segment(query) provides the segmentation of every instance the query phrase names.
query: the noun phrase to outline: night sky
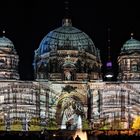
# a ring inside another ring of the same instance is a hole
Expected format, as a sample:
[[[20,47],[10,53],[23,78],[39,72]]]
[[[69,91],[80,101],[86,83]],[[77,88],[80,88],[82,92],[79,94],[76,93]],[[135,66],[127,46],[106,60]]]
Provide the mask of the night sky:
[[[116,1],[112,0],[111,2],[107,1],[99,0],[83,0],[83,3],[79,0],[75,0],[71,1],[69,0],[69,13],[72,20],[73,26],[83,31],[90,36],[94,43],[96,47],[100,49],[102,63],[104,66],[107,59],[108,34],[107,31],[109,26],[111,30],[110,34],[111,44],[111,58],[113,63],[113,67],[115,75],[117,75],[117,65],[116,60],[122,46],[126,40],[130,39],[131,32],[134,32],[134,39],[140,40],[140,10],[138,2],[134,0],[130,2],[126,0],[119,1],[117,0]],[[34,2],[30,3],[28,2],[16,1],[12,1],[6,2],[8,1],[3,2],[0,6],[0,25],[1,37],[2,35],[2,30],[5,30],[6,32],[5,36],[12,40],[14,44],[18,54],[20,58],[19,66],[19,70],[20,76],[22,80],[33,80],[33,69],[32,64],[33,62],[34,50],[37,49],[40,43],[44,36],[52,30],[60,26],[61,26],[62,20],[65,14],[65,9],[64,2],[59,0],[50,0]],[[103,72],[105,71],[103,65]]]

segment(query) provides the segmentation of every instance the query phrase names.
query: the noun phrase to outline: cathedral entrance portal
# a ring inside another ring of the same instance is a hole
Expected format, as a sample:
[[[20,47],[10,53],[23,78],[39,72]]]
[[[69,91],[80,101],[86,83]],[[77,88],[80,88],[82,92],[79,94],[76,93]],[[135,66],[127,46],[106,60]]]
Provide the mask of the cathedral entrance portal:
[[[63,98],[61,101],[61,114],[60,112],[61,118],[61,129],[66,129],[71,130],[82,129],[82,119],[84,116],[84,108],[82,102],[76,97],[65,97],[67,98]]]

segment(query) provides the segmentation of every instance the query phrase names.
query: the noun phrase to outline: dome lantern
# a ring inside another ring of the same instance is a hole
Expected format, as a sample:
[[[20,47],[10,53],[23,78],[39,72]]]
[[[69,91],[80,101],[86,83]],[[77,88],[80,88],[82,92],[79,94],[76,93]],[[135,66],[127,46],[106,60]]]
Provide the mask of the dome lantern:
[[[62,26],[72,26],[72,22],[70,18],[64,18],[62,21]]]

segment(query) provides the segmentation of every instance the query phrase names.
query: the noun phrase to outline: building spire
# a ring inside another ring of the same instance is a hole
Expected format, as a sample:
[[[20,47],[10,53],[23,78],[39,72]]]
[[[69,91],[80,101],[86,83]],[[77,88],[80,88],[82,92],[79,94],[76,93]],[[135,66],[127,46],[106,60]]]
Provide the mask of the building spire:
[[[107,34],[108,32],[107,38],[108,36],[108,59],[106,65],[108,67],[112,67],[111,57],[111,53],[110,48],[111,50],[111,46],[110,43],[111,45],[110,41],[111,43],[110,36],[110,31],[111,31],[110,27],[108,27],[108,31]]]
[[[65,3],[65,16],[64,14],[65,18],[69,18],[70,14],[69,13],[69,1],[67,0],[65,0],[64,5]]]
[[[110,50],[110,28],[108,28],[108,60],[109,62],[111,57]]]
[[[65,6],[65,13],[64,17],[62,21],[62,26],[72,26],[72,23],[70,18],[69,5],[69,1],[67,0],[65,0],[65,4],[64,2]]]
[[[112,80],[113,75],[114,75],[112,71],[112,63],[111,58],[110,45],[110,41],[111,43],[110,38],[110,29],[108,26],[108,37],[107,35],[108,39],[108,59],[106,65],[106,72],[105,76],[106,80]]]

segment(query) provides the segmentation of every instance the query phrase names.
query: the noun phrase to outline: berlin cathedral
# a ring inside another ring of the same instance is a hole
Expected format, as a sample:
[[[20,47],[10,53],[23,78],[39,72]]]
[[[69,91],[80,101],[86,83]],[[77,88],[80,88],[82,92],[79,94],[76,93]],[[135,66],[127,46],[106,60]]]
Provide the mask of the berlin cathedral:
[[[62,26],[51,31],[43,38],[37,50],[34,51],[34,59],[33,64],[35,81],[22,81],[18,72],[19,57],[12,41],[4,36],[0,38],[0,130],[4,130],[15,131],[13,130],[26,131],[40,130],[43,128],[52,130],[55,129],[63,129],[74,130],[78,128],[87,129],[127,129],[132,128],[134,119],[140,115],[140,82],[139,84],[140,76],[140,41],[133,38],[133,36],[126,41],[122,47],[117,59],[118,67],[118,72],[117,81],[112,81],[111,79],[114,74],[110,71],[112,67],[112,62],[108,60],[107,65],[108,72],[106,75],[107,80],[103,80],[102,71],[101,73],[102,64],[100,55],[100,51],[94,44],[91,38],[84,32],[76,28],[72,25],[72,21],[68,18],[64,18],[62,21]]]

